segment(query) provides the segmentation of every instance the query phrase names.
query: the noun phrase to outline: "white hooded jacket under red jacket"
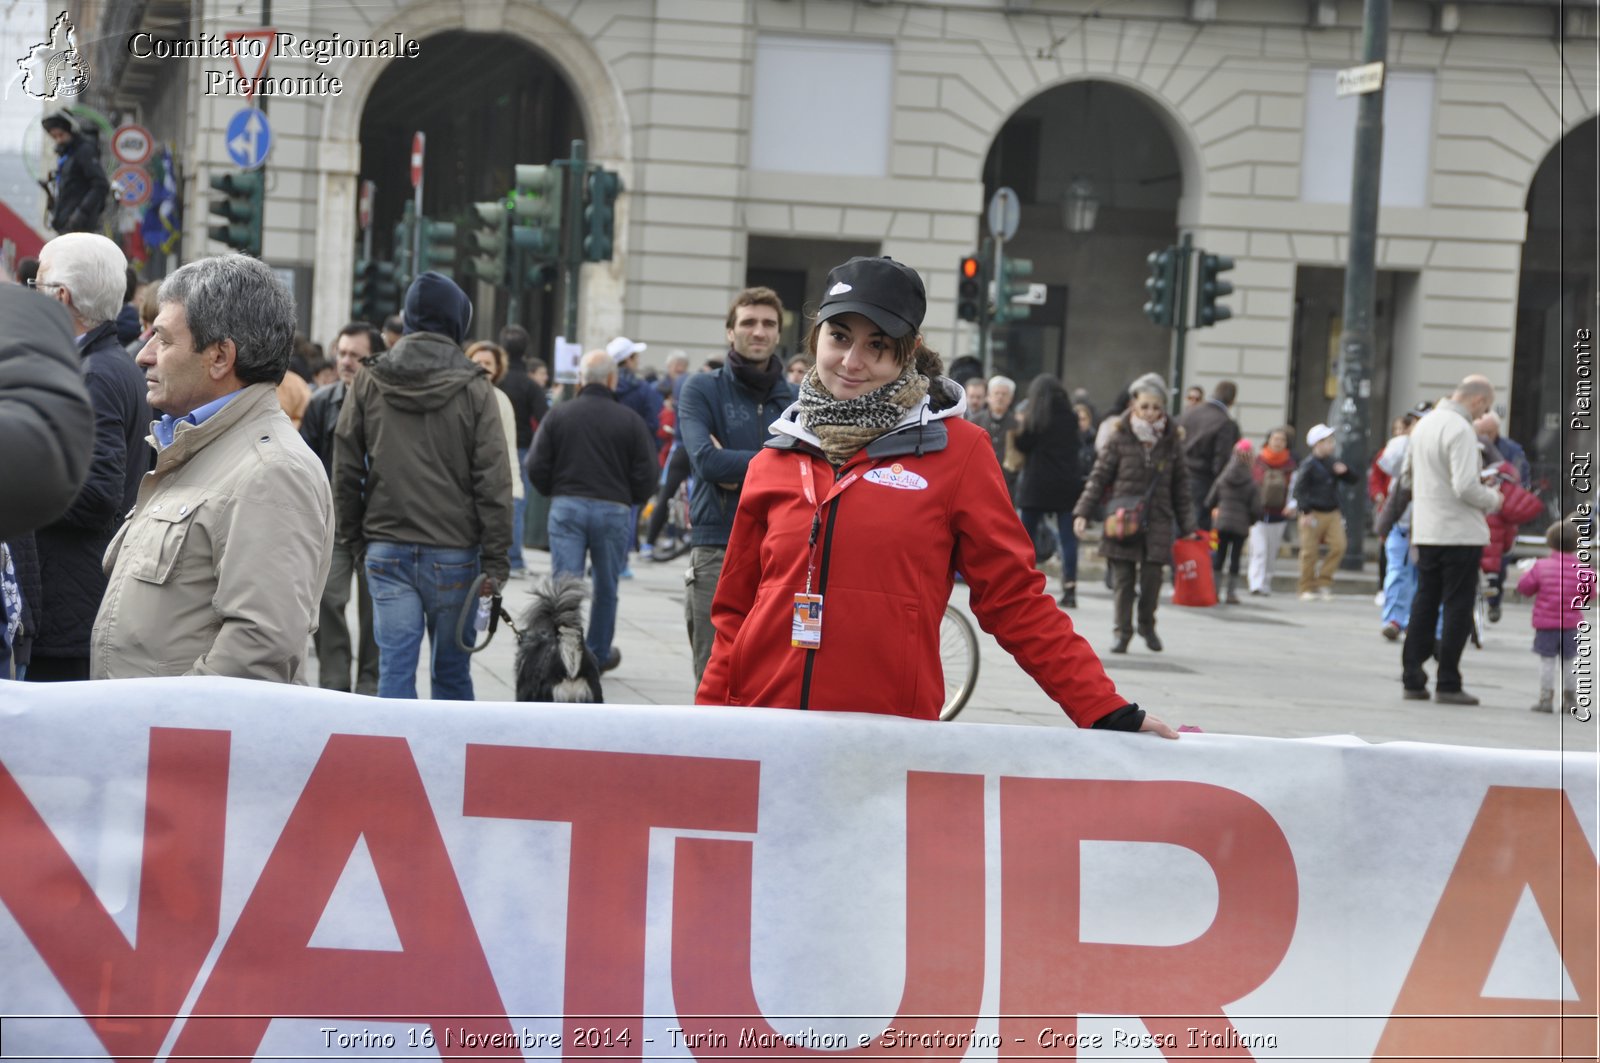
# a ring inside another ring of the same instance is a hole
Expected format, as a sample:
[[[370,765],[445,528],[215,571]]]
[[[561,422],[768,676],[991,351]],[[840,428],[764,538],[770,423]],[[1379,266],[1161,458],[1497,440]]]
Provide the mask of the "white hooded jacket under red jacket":
[[[1080,727],[1138,728],[1144,714],[1118,694],[1096,654],[1044,590],[1044,576],[1033,566],[1034,548],[1015,513],[986,432],[962,418],[966,403],[959,387],[939,377],[955,404],[936,413],[926,400],[835,472],[792,405],[772,427],[776,434],[750,463],[712,610],[716,644],[697,694],[697,703],[870,712],[936,720],[945,695],[939,653],[939,628],[957,570],[971,587],[971,608],[977,619]],[[795,595],[806,589],[808,567],[812,567],[812,592],[824,596],[820,648],[811,651],[790,644]],[[802,466],[809,467],[813,501],[808,501]],[[830,491],[852,481],[829,501]]]

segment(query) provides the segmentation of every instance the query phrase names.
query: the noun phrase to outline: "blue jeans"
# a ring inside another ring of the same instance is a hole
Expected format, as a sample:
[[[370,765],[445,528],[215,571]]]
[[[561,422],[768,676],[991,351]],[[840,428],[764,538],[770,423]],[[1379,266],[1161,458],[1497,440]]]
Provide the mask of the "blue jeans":
[[[1062,568],[1063,585],[1075,585],[1077,580],[1078,558],[1078,543],[1072,524],[1072,515],[1070,511],[1054,514]],[[1048,526],[1041,527],[1045,518],[1052,515],[1049,511],[1024,508],[1020,512],[1020,518],[1038,554],[1042,536],[1050,534]]]
[[[525,568],[523,553],[523,546],[527,500],[531,496],[532,488],[527,475],[526,466],[529,448],[517,448],[518,475],[522,478],[523,497],[513,499],[513,532],[508,557],[510,567],[514,570],[521,570]]]
[[[367,545],[365,563],[373,606],[373,628],[380,655],[378,689],[379,697],[416,699],[416,667],[425,630],[430,644],[430,697],[439,700],[474,700],[469,654],[457,647],[457,628],[463,608],[479,570],[479,551],[474,548],[451,548],[373,541]]]
[[[617,613],[619,575],[625,564],[633,527],[630,507],[619,503],[568,496],[559,496],[551,499],[549,519],[550,552],[553,575],[568,574],[583,578],[586,552],[593,569],[593,590],[589,625],[586,644],[603,665],[611,653]]]
[[[1397,526],[1391,530],[1385,541],[1386,569],[1383,590],[1383,606],[1382,619],[1385,624],[1393,622],[1403,629],[1408,627],[1412,603],[1416,590],[1416,570],[1409,558],[1410,539],[1408,533]]]

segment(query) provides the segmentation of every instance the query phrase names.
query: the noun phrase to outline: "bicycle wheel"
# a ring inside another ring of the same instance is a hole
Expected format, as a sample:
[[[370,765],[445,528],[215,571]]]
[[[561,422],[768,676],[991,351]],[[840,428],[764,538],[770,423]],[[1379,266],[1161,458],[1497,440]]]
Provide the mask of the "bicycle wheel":
[[[1482,649],[1488,630],[1488,598],[1480,578],[1480,580],[1473,607],[1470,640],[1475,648]]]
[[[962,710],[975,689],[979,670],[979,649],[976,632],[970,620],[954,606],[948,604],[940,626],[940,654],[945,686],[945,698],[940,714],[941,721],[953,720]]]

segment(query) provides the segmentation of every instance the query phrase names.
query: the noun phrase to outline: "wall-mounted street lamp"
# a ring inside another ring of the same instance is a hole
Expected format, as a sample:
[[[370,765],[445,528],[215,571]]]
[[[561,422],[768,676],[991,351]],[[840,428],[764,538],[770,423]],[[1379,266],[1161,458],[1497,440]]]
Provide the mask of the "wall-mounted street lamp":
[[[1083,175],[1078,175],[1070,182],[1064,202],[1064,223],[1068,232],[1081,233],[1092,231],[1100,204],[1093,185],[1089,178]]]

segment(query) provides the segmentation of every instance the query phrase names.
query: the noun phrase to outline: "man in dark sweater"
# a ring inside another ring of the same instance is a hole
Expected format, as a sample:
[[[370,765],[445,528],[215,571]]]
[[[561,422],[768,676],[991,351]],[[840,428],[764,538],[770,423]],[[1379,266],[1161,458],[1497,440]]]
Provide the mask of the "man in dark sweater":
[[[1299,596],[1301,600],[1332,600],[1332,578],[1345,553],[1347,538],[1337,490],[1337,482],[1357,483],[1357,473],[1333,456],[1337,445],[1334,430],[1325,424],[1317,424],[1307,432],[1307,443],[1312,449],[1295,478],[1293,496],[1299,512],[1300,557]],[[1318,567],[1318,550],[1325,543],[1327,554]]]
[[[593,568],[593,595],[586,643],[606,672],[620,664],[620,651],[612,645],[617,611],[617,586],[633,533],[630,509],[650,499],[657,477],[654,444],[642,418],[619,402],[615,392],[618,374],[613,356],[605,350],[587,352],[579,366],[580,392],[548,413],[534,438],[527,470],[532,485],[551,499],[549,522],[552,575],[584,576],[586,553]]]
[[[40,622],[27,679],[36,681],[87,680],[90,674],[90,636],[108,581],[102,569],[103,554],[135,499],[141,477],[150,467],[150,451],[144,441],[152,420],[143,374],[117,340],[115,319],[123,301],[127,260],[111,240],[93,233],[70,233],[50,241],[42,248],[36,288],[67,309],[82,358],[83,378],[95,413],[94,444],[88,479],[63,517],[38,531],[36,538],[41,578]]]

